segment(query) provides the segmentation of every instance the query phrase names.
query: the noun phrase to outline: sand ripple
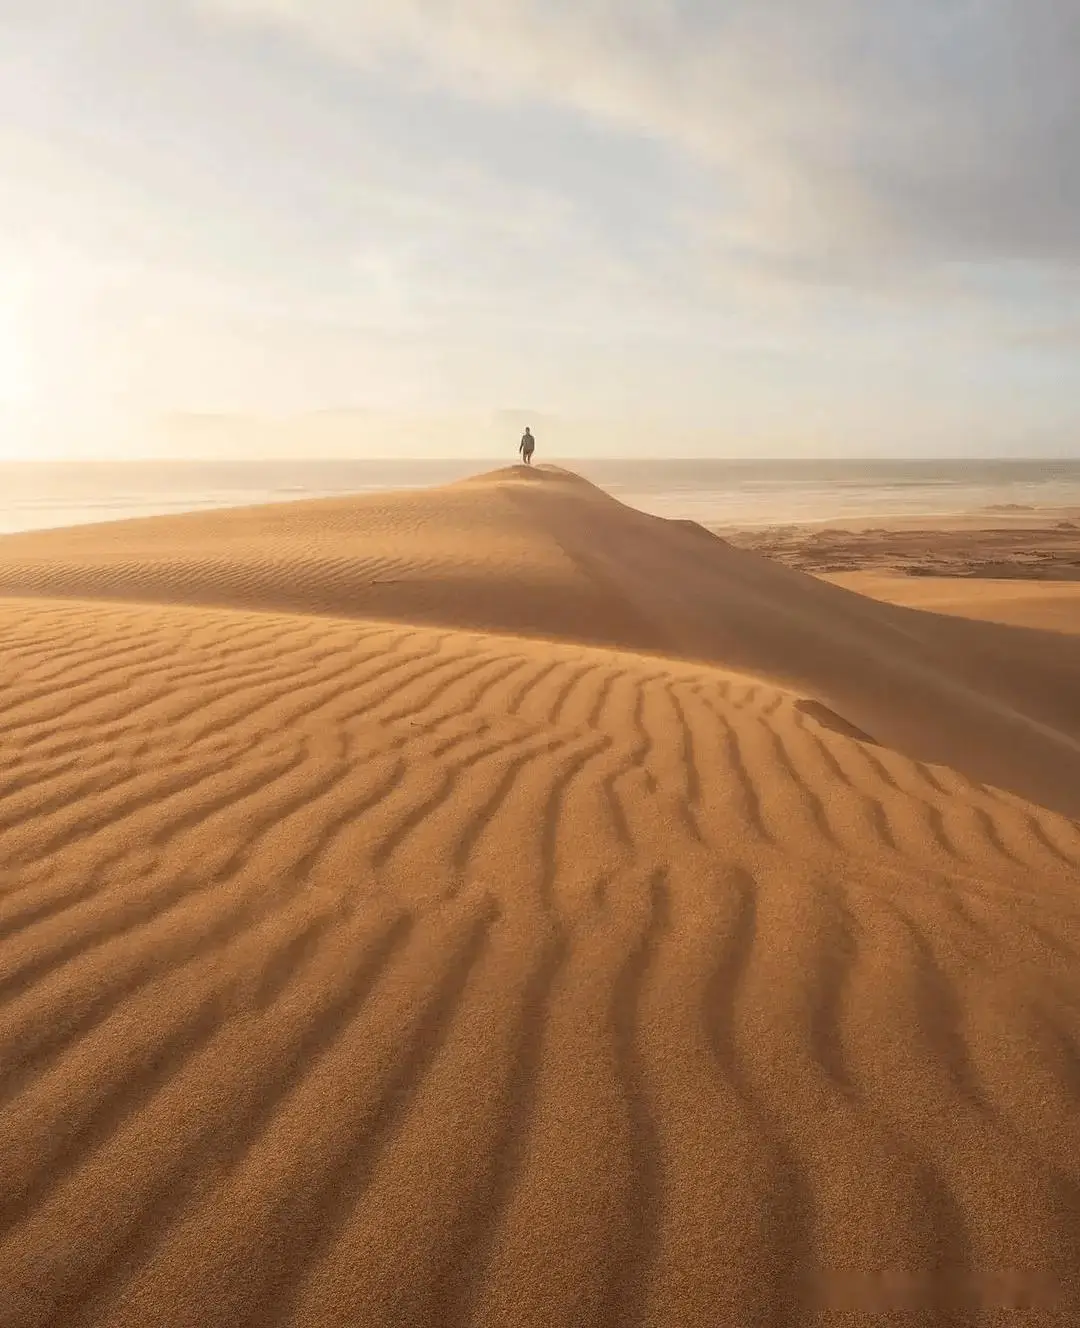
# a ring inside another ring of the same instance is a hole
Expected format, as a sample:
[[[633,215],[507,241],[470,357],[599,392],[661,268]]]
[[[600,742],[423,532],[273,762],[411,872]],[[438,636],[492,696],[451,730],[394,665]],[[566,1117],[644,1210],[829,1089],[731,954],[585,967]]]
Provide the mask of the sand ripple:
[[[1080,827],[1048,807],[875,740],[807,691],[717,663],[462,628],[185,604],[182,584],[165,604],[13,598],[0,605],[0,1278],[4,1325],[695,1325],[817,1322],[821,1303],[894,1310],[902,1322],[991,1322],[1007,1300],[1034,1299],[1032,1322],[1072,1323],[1080,1309]]]

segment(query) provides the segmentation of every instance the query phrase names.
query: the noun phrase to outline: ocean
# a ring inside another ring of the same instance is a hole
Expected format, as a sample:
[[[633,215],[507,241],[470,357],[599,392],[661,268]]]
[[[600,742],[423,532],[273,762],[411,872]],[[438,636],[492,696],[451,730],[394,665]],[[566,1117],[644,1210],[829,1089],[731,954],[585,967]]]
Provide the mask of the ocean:
[[[837,461],[595,460],[563,462],[627,503],[657,515],[692,519],[712,526],[763,525],[944,516],[997,509],[999,513],[1080,506],[1080,461]],[[363,460],[236,462],[193,461],[0,463],[0,533],[316,497],[438,485],[494,468],[496,460]]]

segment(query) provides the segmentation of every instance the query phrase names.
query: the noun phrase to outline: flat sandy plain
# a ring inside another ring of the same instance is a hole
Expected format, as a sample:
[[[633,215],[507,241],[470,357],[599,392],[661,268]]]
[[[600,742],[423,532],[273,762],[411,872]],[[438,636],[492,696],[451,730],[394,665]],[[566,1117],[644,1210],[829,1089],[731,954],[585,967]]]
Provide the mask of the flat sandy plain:
[[[928,596],[913,605],[880,573],[861,595],[683,524],[635,513],[568,472],[513,469],[434,491],[190,515],[11,537],[0,542],[0,1279],[2,1327],[329,1325],[673,1326],[878,1322],[1074,1324],[1080,1317],[1080,642],[1075,609],[1010,616]]]
[[[872,518],[843,522],[719,530],[740,547],[765,554],[798,568],[819,573],[869,572],[916,577],[945,577],[1080,583],[1080,513],[1073,509],[1042,511],[1021,506],[1003,506],[939,517],[887,518],[884,527]]]

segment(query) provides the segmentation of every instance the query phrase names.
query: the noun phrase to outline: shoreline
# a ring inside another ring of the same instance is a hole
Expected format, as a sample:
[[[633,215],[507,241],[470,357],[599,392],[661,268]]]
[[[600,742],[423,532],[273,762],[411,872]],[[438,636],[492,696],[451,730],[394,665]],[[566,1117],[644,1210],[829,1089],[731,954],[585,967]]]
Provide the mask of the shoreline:
[[[1080,462],[950,463],[867,461],[819,463],[611,459],[575,462],[569,467],[622,503],[668,519],[694,521],[716,531],[863,529],[1041,526],[1080,514]],[[493,463],[463,457],[436,461],[404,458],[397,460],[333,460],[249,462],[169,461],[0,463],[0,533],[13,534],[192,512],[226,511],[278,503],[398,493],[466,480]]]
[[[821,525],[710,527],[713,533],[740,549],[760,554],[802,571],[818,574],[869,573],[894,576],[1053,582],[1080,582],[1080,511],[1060,507],[1034,521],[1032,513],[967,513],[930,522],[925,519],[900,521],[877,518],[872,525],[860,522],[832,522]]]
[[[768,535],[842,532],[847,534],[880,533],[1027,531],[1038,533],[1074,523],[1080,532],[1080,506],[1000,506],[965,508],[945,508],[916,513],[899,513],[878,509],[862,512],[797,518],[776,517],[751,520],[689,514],[690,503],[685,510],[670,502],[670,511],[653,510],[664,502],[635,502],[643,496],[615,491],[609,495],[640,512],[670,520],[693,520],[714,534],[737,541]],[[429,485],[362,486],[354,489],[278,490],[257,501],[218,502],[208,498],[172,503],[96,503],[74,508],[86,512],[108,511],[108,515],[93,515],[84,520],[60,520],[54,524],[0,525],[0,539],[33,533],[56,534],[85,527],[98,527],[122,522],[207,513],[225,513],[330,499],[358,499],[426,489]]]

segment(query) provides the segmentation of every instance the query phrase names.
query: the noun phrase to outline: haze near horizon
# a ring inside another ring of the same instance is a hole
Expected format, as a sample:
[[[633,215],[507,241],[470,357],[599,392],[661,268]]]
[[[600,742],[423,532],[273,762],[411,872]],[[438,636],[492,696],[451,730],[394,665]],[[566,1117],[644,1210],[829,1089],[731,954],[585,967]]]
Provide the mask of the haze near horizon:
[[[1080,280],[1080,13],[1050,0],[948,5],[809,0],[711,5],[701,0],[477,0],[341,4],[331,0],[43,0],[14,4],[0,18],[0,457],[512,455],[515,430],[532,421],[547,456],[1080,456]]]

